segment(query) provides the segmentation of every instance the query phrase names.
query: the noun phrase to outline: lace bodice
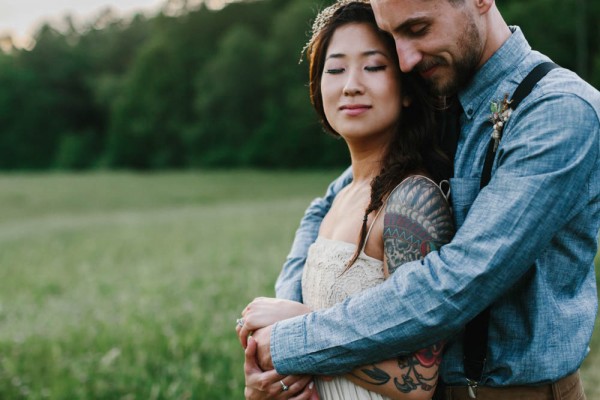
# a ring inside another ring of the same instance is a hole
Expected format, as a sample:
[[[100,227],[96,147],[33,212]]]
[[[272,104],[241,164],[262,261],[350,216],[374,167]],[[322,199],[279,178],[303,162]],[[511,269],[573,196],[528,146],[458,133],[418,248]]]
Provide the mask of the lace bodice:
[[[363,251],[352,267],[342,274],[346,267],[347,262],[352,258],[356,248],[355,244],[320,237],[309,249],[307,261],[304,270],[302,280],[302,290],[304,303],[313,309],[328,308],[352,295],[383,282],[384,276],[383,262],[367,255]]]

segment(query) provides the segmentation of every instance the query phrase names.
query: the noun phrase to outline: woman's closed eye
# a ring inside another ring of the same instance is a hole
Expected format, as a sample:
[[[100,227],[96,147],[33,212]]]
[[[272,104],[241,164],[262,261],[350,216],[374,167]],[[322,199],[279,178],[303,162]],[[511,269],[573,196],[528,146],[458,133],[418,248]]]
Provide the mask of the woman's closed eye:
[[[383,71],[387,69],[387,65],[377,65],[373,66],[368,66],[364,67],[365,71],[372,72]],[[324,70],[324,72],[328,74],[342,74],[347,69],[343,68],[329,68]]]
[[[344,72],[345,70],[345,68],[328,68],[327,70],[326,68],[324,72],[328,74],[340,74]]]
[[[387,65],[376,65],[374,66],[369,66],[365,67],[365,70],[369,72],[371,72],[384,71],[387,67]]]

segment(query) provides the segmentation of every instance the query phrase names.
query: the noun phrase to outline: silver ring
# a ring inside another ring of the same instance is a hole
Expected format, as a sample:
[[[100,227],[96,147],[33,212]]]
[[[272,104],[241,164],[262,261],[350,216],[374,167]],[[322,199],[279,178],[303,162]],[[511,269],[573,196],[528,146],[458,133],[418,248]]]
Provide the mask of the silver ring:
[[[280,382],[282,389],[283,393],[284,392],[289,390],[289,386],[286,385],[283,381],[283,380],[278,381]]]
[[[244,326],[244,319],[242,318],[238,318],[236,321],[237,326],[242,327]]]

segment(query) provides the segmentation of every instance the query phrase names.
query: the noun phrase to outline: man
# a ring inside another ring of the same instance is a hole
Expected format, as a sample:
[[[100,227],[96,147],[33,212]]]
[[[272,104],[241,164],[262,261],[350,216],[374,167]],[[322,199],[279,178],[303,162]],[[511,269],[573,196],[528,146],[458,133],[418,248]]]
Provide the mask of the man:
[[[504,123],[504,131],[495,154],[491,182],[480,191],[479,184],[486,151],[492,132],[490,105],[511,95],[530,70],[548,58],[531,50],[519,28],[508,28],[493,0],[371,0],[379,26],[395,38],[401,71],[419,73],[435,94],[457,96],[464,111],[454,162],[455,172],[451,184],[451,196],[457,232],[451,243],[420,261],[403,264],[386,282],[330,309],[283,321],[254,333],[262,366],[273,365],[279,374],[341,374],[361,365],[409,353],[446,338],[448,342],[441,369],[450,399],[466,399],[475,395],[481,399],[585,399],[577,371],[586,355],[595,320],[597,305],[594,265],[600,217],[600,94],[571,72],[560,68],[549,72]],[[299,280],[307,246],[314,240],[320,221],[336,193],[350,179],[345,175],[331,186],[326,197],[310,205],[291,254],[277,283],[277,296],[301,300]],[[491,309],[487,354],[482,374],[469,390],[464,370],[463,327],[490,305]],[[248,381],[255,382],[260,372],[255,371]]]

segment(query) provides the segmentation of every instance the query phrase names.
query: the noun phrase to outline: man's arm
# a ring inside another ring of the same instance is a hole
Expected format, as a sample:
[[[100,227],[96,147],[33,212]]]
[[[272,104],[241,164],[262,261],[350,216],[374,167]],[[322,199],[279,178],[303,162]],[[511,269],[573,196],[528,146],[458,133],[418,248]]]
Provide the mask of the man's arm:
[[[291,250],[287,257],[280,274],[275,285],[276,297],[295,301],[302,302],[301,281],[304,265],[307,257],[308,249],[312,243],[316,240],[322,220],[329,210],[337,193],[352,180],[351,169],[348,168],[334,181],[329,186],[324,197],[315,199],[306,210],[299,227],[296,232]]]
[[[407,263],[397,270],[387,281],[332,308],[281,322],[273,326],[270,347],[273,363],[279,373],[339,374],[349,371],[354,366],[379,361],[383,354],[387,357],[404,355],[453,335],[476,315],[515,284],[528,270],[559,229],[587,205],[579,199],[590,188],[590,177],[598,168],[600,125],[596,111],[589,103],[574,94],[543,94],[533,102],[523,103],[511,118],[506,137],[500,145],[496,169],[488,186],[481,191],[472,206],[464,223],[452,241],[438,252],[432,252],[422,261]]]

